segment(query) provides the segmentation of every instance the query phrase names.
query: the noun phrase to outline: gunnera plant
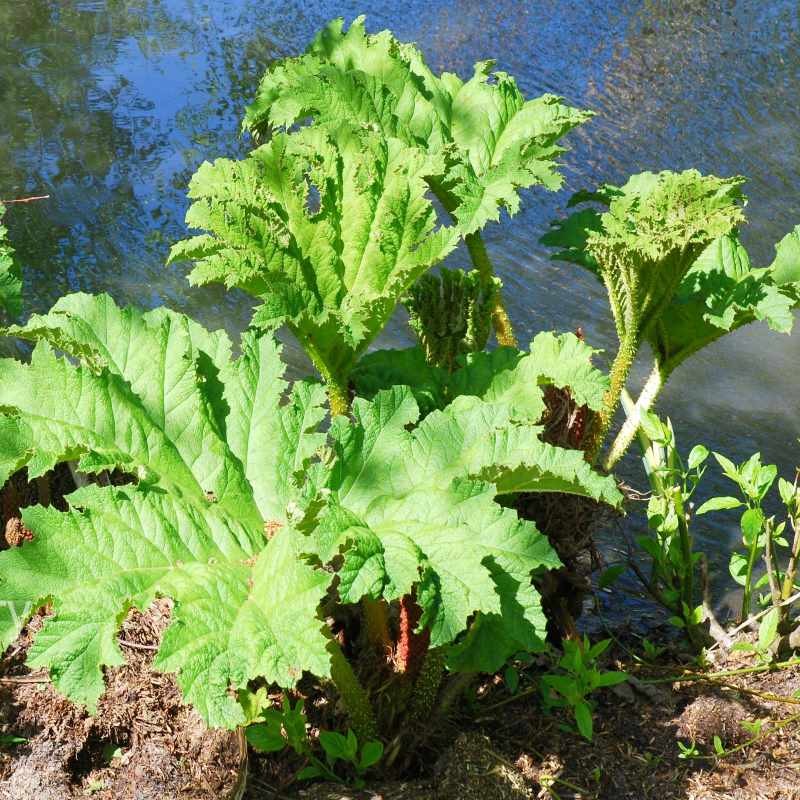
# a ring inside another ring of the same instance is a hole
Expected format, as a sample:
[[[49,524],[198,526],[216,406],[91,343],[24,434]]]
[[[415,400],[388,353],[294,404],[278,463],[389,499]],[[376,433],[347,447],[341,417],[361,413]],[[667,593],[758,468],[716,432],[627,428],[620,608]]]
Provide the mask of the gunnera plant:
[[[0,360],[0,480],[24,466],[32,478],[69,459],[87,474],[118,468],[132,478],[127,485],[86,485],[67,497],[68,510],[37,506],[24,508],[23,521],[34,540],[0,554],[0,639],[6,648],[38,608],[51,610],[28,653],[29,666],[47,668],[56,688],[93,711],[104,687],[103,668],[123,662],[116,635],[128,609],[145,609],[158,597],[171,598],[174,607],[153,666],[175,674],[185,697],[210,725],[232,728],[248,721],[239,693],[255,682],[290,690],[304,675],[336,694],[360,742],[389,739],[415,719],[430,718],[454,677],[498,670],[513,653],[542,649],[545,621],[532,578],[560,562],[537,528],[497,501],[518,491],[570,491],[619,505],[621,498],[612,479],[593,472],[580,453],[543,443],[538,426],[518,423],[511,404],[462,394],[422,418],[411,387],[397,386],[354,401],[351,417],[336,416],[325,432],[325,389],[313,380],[286,384],[279,346],[270,335],[246,332],[234,359],[230,338],[164,308],[147,312],[117,306],[109,297],[78,294],[63,298],[50,311],[6,332],[35,342],[30,364],[9,358]],[[355,616],[362,624],[334,633],[332,624]]]
[[[591,202],[607,209],[585,208],[554,224],[541,241],[560,250],[552,257],[577,263],[593,272],[605,285],[620,344],[611,369],[611,386],[588,448],[590,460],[596,461],[624,391],[630,369],[642,344],[649,343],[656,363],[630,418],[609,450],[603,465],[610,470],[634,439],[642,412],[647,410],[674,369],[693,353],[731,331],[755,320],[766,320],[772,329],[789,333],[800,294],[800,252],[797,228],[779,243],[775,260],[768,268],[754,269],[738,238],[738,226],[744,222],[743,177],[723,179],[690,170],[679,173],[665,172],[634,175],[623,187],[603,186],[596,193],[578,192],[569,205]]]
[[[494,61],[476,63],[473,75],[466,81],[452,73],[434,74],[416,44],[399,42],[390,31],[368,34],[361,16],[345,30],[343,19],[334,20],[317,35],[304,55],[279,61],[266,71],[253,104],[247,110],[244,127],[260,139],[302,123],[336,128],[345,120],[357,126],[371,128],[437,158],[442,168],[425,176],[429,186],[465,238],[469,254],[487,291],[493,283],[493,269],[480,232],[489,221],[498,220],[501,208],[513,215],[520,207],[520,190],[539,185],[554,191],[562,185],[557,158],[565,150],[559,141],[571,130],[591,118],[592,113],[571,107],[550,93],[528,101],[512,77],[503,71],[492,72]],[[499,291],[493,295],[491,312],[498,343],[504,346],[517,344]]]

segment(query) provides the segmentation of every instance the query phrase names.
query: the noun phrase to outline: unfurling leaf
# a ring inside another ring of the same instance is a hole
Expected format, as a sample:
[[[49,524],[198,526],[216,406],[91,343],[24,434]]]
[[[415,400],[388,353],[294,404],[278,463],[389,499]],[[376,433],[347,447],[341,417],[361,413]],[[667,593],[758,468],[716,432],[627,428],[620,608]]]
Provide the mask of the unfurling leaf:
[[[484,350],[491,330],[491,314],[496,293],[501,286],[498,278],[486,286],[477,271],[450,270],[442,268],[438,275],[426,274],[412,286],[405,304],[409,312],[409,325],[414,331],[424,352],[426,363],[452,372],[459,356]]]
[[[758,320],[765,321],[774,331],[791,332],[794,309],[800,305],[800,225],[776,245],[776,258],[768,268],[753,268],[736,231],[743,220],[740,178],[724,179],[702,176],[693,169],[682,173],[644,173],[632,177],[623,187],[604,186],[597,193],[576,193],[571,204],[589,201],[609,207],[607,212],[584,208],[554,225],[541,241],[559,249],[553,258],[574,262],[594,272],[605,284],[620,337],[633,331],[641,342],[646,339],[653,349],[663,381],[689,356],[727,333]]]
[[[636,345],[655,336],[659,325],[690,269],[711,242],[730,233],[743,219],[742,178],[722,179],[688,170],[684,172],[643,173],[633,176],[623,187],[603,186],[595,193],[578,193],[571,204],[592,201],[608,207],[605,212],[584,209],[566,220],[554,223],[551,231],[542,238],[543,243],[560,249],[553,258],[572,261],[589,269],[605,284],[620,341],[633,341]]]

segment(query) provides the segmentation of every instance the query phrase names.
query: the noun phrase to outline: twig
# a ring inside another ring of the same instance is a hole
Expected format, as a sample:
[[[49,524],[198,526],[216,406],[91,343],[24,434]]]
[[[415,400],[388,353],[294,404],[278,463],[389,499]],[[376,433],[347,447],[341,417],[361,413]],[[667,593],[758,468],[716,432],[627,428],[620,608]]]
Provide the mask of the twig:
[[[21,204],[49,199],[50,199],[51,195],[43,195],[39,196],[34,196],[18,199],[4,200],[0,200],[0,204],[5,205],[17,204]]]
[[[782,598],[780,589],[778,585],[778,578],[775,567],[775,560],[773,550],[773,534],[772,525],[767,523],[766,527],[765,554],[764,554],[772,603],[775,608],[779,608]]]
[[[707,557],[701,552],[699,561],[701,582],[701,586],[703,617],[709,624],[709,633],[715,641],[708,650],[709,652],[723,643],[726,647],[730,647],[732,643],[732,634],[726,632],[717,619],[712,606],[710,584]]]
[[[49,676],[31,675],[26,675],[24,676],[8,676],[0,677],[0,683],[13,684],[45,684],[50,682]]]
[[[771,606],[750,617],[742,623],[726,634],[731,638],[743,630],[749,627],[756,621],[767,614],[775,606]],[[789,605],[800,599],[800,591],[780,603],[778,607]],[[708,649],[709,653],[715,649],[721,643],[717,642]]]
[[[797,513],[790,516],[790,521],[794,532],[794,536],[791,554],[785,575],[781,593],[784,597],[789,595],[794,587],[794,583],[797,572],[798,562],[800,555],[800,529]],[[796,493],[800,478],[800,469],[795,476],[794,487]]]
[[[714,682],[722,688],[729,689],[734,692],[751,696],[757,697],[766,701],[784,704],[796,705],[800,705],[800,698],[779,695],[772,693],[755,690],[722,681]]]
[[[713,682],[718,678],[722,678],[746,674],[764,672],[785,669],[800,665],[800,657],[782,662],[777,662],[764,665],[710,673],[692,673],[688,672],[682,675],[674,675],[666,678],[648,679],[643,679],[641,683],[651,684],[702,681]]]
[[[158,646],[152,645],[141,644],[122,639],[118,639],[119,644],[126,647],[133,649],[150,651],[154,651],[158,650]]]
[[[538,683],[535,687],[519,692],[493,704],[481,709],[482,712],[486,712],[495,710],[508,704],[530,696],[539,692],[539,687]]]

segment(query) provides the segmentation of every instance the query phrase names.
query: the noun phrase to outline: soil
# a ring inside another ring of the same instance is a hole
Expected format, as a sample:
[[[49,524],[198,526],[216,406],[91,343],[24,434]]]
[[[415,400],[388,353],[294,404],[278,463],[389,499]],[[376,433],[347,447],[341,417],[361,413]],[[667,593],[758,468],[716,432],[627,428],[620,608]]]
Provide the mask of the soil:
[[[666,652],[657,664],[644,664],[618,649],[606,667],[626,670],[632,680],[597,695],[594,742],[588,743],[575,733],[566,712],[544,713],[538,700],[538,666],[523,672],[519,689],[510,695],[499,677],[488,680],[471,693],[469,716],[451,718],[433,733],[404,780],[370,784],[359,792],[342,786],[292,784],[293,776],[303,764],[292,755],[264,756],[251,752],[246,800],[545,800],[800,800],[800,666],[754,671],[751,657],[738,653],[720,656],[704,675],[688,667],[682,654]],[[171,612],[168,601],[159,601],[146,614],[130,613],[118,638],[128,664],[107,671],[108,689],[99,703],[98,716],[90,717],[57,694],[43,675],[32,674],[22,666],[25,651],[43,619],[37,616],[5,655],[0,680],[0,734],[25,737],[26,743],[0,749],[0,800],[207,800],[228,797],[239,775],[240,753],[238,737],[226,732],[208,732],[196,713],[183,704],[173,678],[150,671],[152,656]],[[763,734],[754,743],[742,723],[763,720]],[[699,758],[682,760],[678,742],[695,744]],[[330,707],[314,720],[314,696],[307,704],[312,725],[325,719]],[[713,752],[716,737],[730,753],[718,759]]]
[[[417,767],[422,775],[403,781],[369,784],[362,792],[331,785],[290,785],[292,773],[301,765],[250,753],[251,778],[245,800],[499,800],[795,800],[800,800],[800,703],[793,693],[800,691],[800,666],[705,680],[670,681],[665,676],[686,674],[687,668],[680,655],[665,653],[660,664],[644,665],[619,651],[608,666],[628,671],[632,681],[597,695],[594,741],[589,743],[576,734],[566,713],[544,714],[538,699],[536,670],[526,674],[516,695],[509,695],[499,677],[480,687],[471,718],[453,719],[439,732]],[[720,658],[711,668],[716,671],[750,668],[753,662],[736,653]],[[754,743],[740,723],[764,720],[762,736]],[[694,740],[700,759],[680,759],[679,741],[687,746]],[[714,754],[714,736],[726,749],[741,748],[719,759]]]
[[[30,673],[22,664],[25,653],[43,618],[36,616],[4,658],[0,686],[0,733],[25,738],[26,743],[0,750],[0,800],[70,800],[90,797],[96,800],[221,800],[230,796],[241,775],[241,741],[234,732],[208,730],[195,712],[183,704],[178,686],[171,677],[151,671],[150,666],[162,632],[169,620],[170,604],[160,600],[144,614],[132,611],[123,625],[119,639],[127,664],[107,671],[107,689],[99,703],[98,714],[92,717],[60,696],[43,675]]]

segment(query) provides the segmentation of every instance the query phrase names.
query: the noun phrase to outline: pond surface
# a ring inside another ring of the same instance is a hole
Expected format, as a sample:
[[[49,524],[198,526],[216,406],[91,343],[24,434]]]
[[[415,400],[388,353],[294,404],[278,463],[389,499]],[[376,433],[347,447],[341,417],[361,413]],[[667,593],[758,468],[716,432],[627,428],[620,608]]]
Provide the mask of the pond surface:
[[[166,304],[235,333],[247,324],[252,303],[242,295],[188,287],[182,270],[163,268],[169,245],[184,235],[185,191],[190,176],[205,158],[245,154],[249,144],[238,135],[240,117],[269,61],[301,52],[317,29],[332,17],[367,14],[370,31],[390,26],[401,39],[418,41],[433,68],[469,74],[473,62],[491,57],[515,77],[528,97],[551,91],[599,115],[569,139],[573,149],[564,157],[566,185],[562,193],[527,192],[523,213],[485,232],[493,259],[506,285],[511,314],[523,341],[541,329],[584,330],[591,344],[611,349],[615,338],[601,287],[575,267],[551,262],[538,239],[575,189],[624,180],[628,174],[646,169],[694,167],[721,175],[746,174],[750,221],[743,236],[757,264],[769,263],[773,244],[800,221],[800,15],[797,0],[607,2],[590,0],[379,2],[208,0],[0,0],[0,199],[50,193],[51,200],[12,208],[8,225],[24,263],[28,308],[41,311],[68,290],[109,291],[120,303]],[[716,344],[680,368],[663,394],[660,409],[671,416],[685,448],[700,441],[740,461],[756,449],[789,476],[800,459],[800,333],[788,338],[754,325]],[[719,516],[715,524],[702,523],[703,544],[716,559],[718,580],[726,579],[725,554],[736,537],[735,519]],[[411,340],[402,319],[395,321],[381,343],[399,345]],[[635,485],[644,483],[635,457],[622,470]],[[307,369],[296,348],[286,347],[295,375]],[[725,488],[713,474],[704,493]],[[466,265],[465,253],[456,253],[451,263]]]

